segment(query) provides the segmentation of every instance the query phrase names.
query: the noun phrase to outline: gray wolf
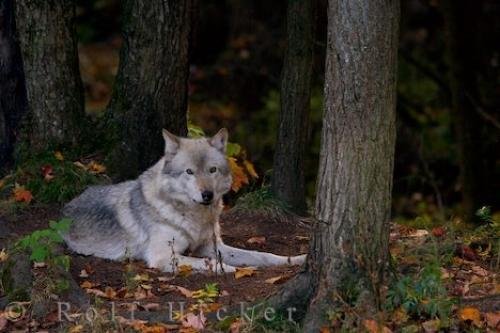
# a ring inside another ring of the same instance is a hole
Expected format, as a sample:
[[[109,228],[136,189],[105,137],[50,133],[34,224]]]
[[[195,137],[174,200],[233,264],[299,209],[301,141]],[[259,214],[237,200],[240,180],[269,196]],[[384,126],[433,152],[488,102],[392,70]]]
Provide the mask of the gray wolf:
[[[73,220],[68,232],[62,235],[69,248],[77,253],[115,260],[130,258],[144,260],[149,266],[168,272],[175,271],[179,265],[190,265],[195,271],[206,271],[233,272],[238,266],[253,266],[257,267],[288,264],[295,265],[304,263],[305,255],[289,257],[231,247],[222,242],[219,219],[223,207],[222,196],[230,190],[232,179],[225,153],[228,136],[227,129],[221,129],[214,137],[190,139],[178,137],[163,129],[165,148],[164,156],[154,165],[135,180],[107,186],[92,186],[64,207],[63,214]]]

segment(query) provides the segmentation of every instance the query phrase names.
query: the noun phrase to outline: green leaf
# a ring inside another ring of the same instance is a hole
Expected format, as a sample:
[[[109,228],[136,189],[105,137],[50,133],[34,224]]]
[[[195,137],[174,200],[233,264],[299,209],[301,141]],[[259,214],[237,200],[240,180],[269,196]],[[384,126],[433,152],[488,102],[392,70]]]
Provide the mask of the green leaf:
[[[226,154],[228,157],[232,157],[238,155],[241,151],[241,147],[239,144],[235,143],[228,142],[227,145],[226,150]]]

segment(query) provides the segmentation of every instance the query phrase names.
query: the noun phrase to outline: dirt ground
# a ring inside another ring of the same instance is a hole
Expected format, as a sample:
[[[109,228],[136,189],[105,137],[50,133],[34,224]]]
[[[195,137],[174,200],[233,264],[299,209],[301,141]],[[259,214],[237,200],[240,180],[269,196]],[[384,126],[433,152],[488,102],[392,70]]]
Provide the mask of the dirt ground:
[[[202,289],[208,283],[216,283],[222,296],[217,299],[219,305],[234,308],[243,302],[247,304],[263,299],[277,291],[283,283],[299,272],[299,267],[287,266],[259,269],[251,276],[236,279],[234,273],[218,274],[213,273],[207,274],[192,273],[185,276],[174,275],[147,268],[143,262],[117,262],[89,256],[82,256],[65,249],[65,253],[71,257],[70,273],[78,284],[90,283],[91,290],[111,290],[118,291],[118,296],[107,299],[127,304],[136,300],[143,304],[159,304],[163,308],[169,302],[189,302],[183,293],[170,286],[179,286],[190,291]],[[310,230],[307,225],[299,226],[267,220],[262,216],[250,216],[236,220],[224,214],[221,219],[223,238],[227,244],[241,248],[270,252],[283,255],[295,255],[307,252]],[[58,220],[60,207],[31,206],[19,211],[0,212],[0,224],[8,228],[9,232],[15,239],[39,229],[47,228],[49,220]],[[123,295],[131,276],[147,276],[138,284],[147,285],[148,290],[143,290],[139,287],[144,293],[131,297]],[[36,277],[44,274],[45,267],[34,269]],[[270,283],[267,279],[280,277],[278,282]],[[44,326],[51,327],[50,318]]]

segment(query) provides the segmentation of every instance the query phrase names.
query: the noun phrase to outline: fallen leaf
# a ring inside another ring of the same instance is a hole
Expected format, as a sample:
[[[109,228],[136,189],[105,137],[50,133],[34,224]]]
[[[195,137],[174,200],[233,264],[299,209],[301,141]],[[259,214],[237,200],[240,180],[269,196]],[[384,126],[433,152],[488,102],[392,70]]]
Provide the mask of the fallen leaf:
[[[175,278],[173,277],[159,276],[161,277],[157,277],[157,280],[160,282],[166,282],[171,281]]]
[[[240,278],[248,276],[252,276],[255,274],[256,270],[256,268],[252,267],[241,267],[243,268],[237,267],[236,270],[235,275],[234,275],[236,279],[240,279]]]
[[[479,257],[473,249],[472,249],[468,246],[461,244],[463,245],[458,245],[456,250],[456,254],[461,258],[472,261],[479,259]]]
[[[98,284],[90,282],[91,281],[86,280],[80,284],[80,287],[86,289],[94,288],[94,287],[98,286]]]
[[[140,284],[140,287],[146,290],[151,290],[153,287],[151,285],[147,284]]]
[[[433,236],[438,237],[443,237],[446,233],[445,229],[442,227],[434,227],[431,232]]]
[[[271,284],[276,284],[282,282],[285,278],[285,276],[281,275],[279,276],[273,277],[265,280],[266,283]]]
[[[206,318],[203,313],[204,312],[201,312],[197,315],[194,314],[190,312],[185,315],[183,319],[182,324],[184,327],[193,328],[199,330],[203,330],[205,327],[206,322]]]
[[[248,177],[241,166],[238,165],[237,162],[236,158],[232,157],[229,157],[228,160],[229,165],[232,175],[232,183],[231,188],[234,192],[238,192],[241,188],[244,185],[249,183],[249,181]]]
[[[266,238],[262,236],[259,237],[257,236],[249,238],[246,242],[249,244],[264,245],[265,245],[266,241]]]
[[[368,319],[363,321],[363,324],[366,329],[369,333],[391,333],[392,331],[388,328],[386,326],[380,325],[374,320],[370,319]]]
[[[176,289],[178,291],[186,297],[189,298],[193,297],[192,296],[193,292],[183,287],[179,286],[174,286]]]
[[[0,252],[0,262],[3,262],[7,260],[9,256],[6,252],[5,249],[2,249]]]
[[[331,332],[329,328],[325,326],[321,327],[319,332],[322,333],[329,333]]]
[[[141,306],[144,310],[149,311],[158,311],[160,308],[160,304],[158,303],[146,303],[148,304],[140,305],[140,308]]]
[[[481,325],[481,317],[480,312],[477,308],[471,307],[467,307],[459,310],[459,316],[460,320],[465,322],[467,321],[471,321],[475,326],[480,327]]]
[[[235,319],[230,325],[229,329],[230,333],[239,333],[241,329],[242,323],[241,319]]]
[[[69,332],[72,333],[79,333],[83,331],[84,327],[84,326],[80,324],[75,326],[74,326],[70,328]]]
[[[47,266],[45,262],[34,262],[33,264],[33,268],[43,268]]]
[[[32,193],[28,190],[25,189],[24,186],[20,186],[17,184],[16,183],[14,190],[13,188],[13,193],[15,201],[18,202],[25,202],[29,204],[32,200],[33,198]]]
[[[193,271],[193,270],[191,265],[179,265],[177,268],[177,275],[181,277],[187,277],[191,275]]]
[[[430,233],[426,230],[422,229],[417,229],[419,230],[416,230],[407,235],[407,237],[415,238],[424,237],[428,235]]]
[[[54,156],[57,160],[62,161],[64,160],[64,158],[63,154],[59,151],[55,151],[54,154]]]
[[[476,275],[480,276],[481,277],[485,277],[489,275],[489,272],[485,269],[479,266],[473,266],[472,268],[472,272]]]
[[[142,282],[147,282],[151,281],[151,279],[148,274],[136,274],[132,279],[133,281]]]
[[[106,171],[106,167],[105,166],[94,161],[91,161],[87,166],[87,170],[92,173],[99,174],[103,173]]]
[[[89,276],[89,275],[85,269],[82,269],[80,272],[79,277],[84,278],[90,277]]]
[[[53,173],[53,167],[49,164],[48,164],[41,167],[41,172],[42,176],[46,182],[48,182],[52,180],[55,177]]]
[[[488,326],[492,328],[499,328],[500,320],[500,312],[489,312],[484,314],[485,319]]]
[[[441,323],[439,319],[435,319],[433,320],[429,320],[422,323],[422,327],[425,333],[434,333],[439,331]]]

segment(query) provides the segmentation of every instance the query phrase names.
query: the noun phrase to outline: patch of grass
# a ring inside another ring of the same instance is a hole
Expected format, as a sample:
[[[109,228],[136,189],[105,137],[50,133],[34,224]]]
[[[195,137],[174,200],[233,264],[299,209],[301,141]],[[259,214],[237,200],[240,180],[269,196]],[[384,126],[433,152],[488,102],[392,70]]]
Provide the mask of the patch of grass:
[[[108,182],[108,179],[102,175],[92,173],[76,165],[72,161],[65,158],[62,154],[51,151],[46,151],[32,155],[25,155],[17,164],[14,172],[10,175],[4,178],[4,184],[0,188],[0,196],[6,198],[10,197],[14,188],[18,184],[23,186],[32,193],[35,201],[42,203],[62,203],[68,201],[83,191],[87,186],[102,183]]]
[[[274,196],[269,186],[265,186],[252,192],[249,192],[239,197],[234,208],[234,209],[249,212],[254,211],[258,211],[263,213],[274,214],[289,214],[291,211],[289,206],[284,202],[274,197]]]

